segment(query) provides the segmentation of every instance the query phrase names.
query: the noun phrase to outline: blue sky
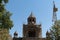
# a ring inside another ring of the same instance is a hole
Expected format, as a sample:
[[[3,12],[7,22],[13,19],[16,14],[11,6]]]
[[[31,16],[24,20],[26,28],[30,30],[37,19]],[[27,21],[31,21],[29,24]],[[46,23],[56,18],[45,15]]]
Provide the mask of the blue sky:
[[[13,38],[13,34],[16,30],[20,38],[21,37],[23,36],[23,24],[26,23],[27,23],[27,19],[28,17],[31,13],[32,11],[35,16],[37,21],[37,24],[40,24],[41,22],[42,26],[42,36],[45,37],[46,37],[46,34],[45,34],[48,29],[48,32],[52,25],[52,20],[53,6],[53,0],[9,0],[9,2],[6,6],[6,9],[12,13],[11,20],[13,21],[13,25],[14,25],[10,31],[10,36],[11,34]],[[58,4],[60,4],[60,0],[54,0],[57,8],[58,8],[57,15],[58,19],[60,19],[60,14],[59,13],[60,9],[60,5]]]

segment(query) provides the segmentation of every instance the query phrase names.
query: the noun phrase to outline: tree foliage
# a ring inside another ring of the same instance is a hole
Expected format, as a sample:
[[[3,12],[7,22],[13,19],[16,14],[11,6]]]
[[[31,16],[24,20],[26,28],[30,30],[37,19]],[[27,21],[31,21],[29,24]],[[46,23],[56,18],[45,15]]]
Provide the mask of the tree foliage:
[[[0,0],[0,28],[1,28],[11,29],[12,25],[13,27],[12,20],[10,19],[11,13],[5,9],[5,4],[8,3],[8,0]],[[4,2],[4,3],[3,4],[3,2]]]
[[[5,9],[5,4],[8,3],[8,0],[0,0],[0,40],[9,40],[10,35],[9,34],[9,28],[10,30],[13,26],[12,20],[10,19],[11,15],[11,13]]]
[[[8,0],[0,0],[0,3],[5,2],[3,3],[8,3]]]
[[[60,21],[59,19],[56,23],[56,24],[53,25],[51,29],[51,35],[52,39],[59,40],[60,32]]]

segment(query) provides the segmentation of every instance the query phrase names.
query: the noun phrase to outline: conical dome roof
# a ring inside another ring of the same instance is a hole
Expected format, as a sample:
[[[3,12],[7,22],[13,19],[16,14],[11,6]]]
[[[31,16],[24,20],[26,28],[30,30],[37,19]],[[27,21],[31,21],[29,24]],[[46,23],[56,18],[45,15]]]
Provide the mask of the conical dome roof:
[[[18,35],[19,34],[15,31],[14,35]]]

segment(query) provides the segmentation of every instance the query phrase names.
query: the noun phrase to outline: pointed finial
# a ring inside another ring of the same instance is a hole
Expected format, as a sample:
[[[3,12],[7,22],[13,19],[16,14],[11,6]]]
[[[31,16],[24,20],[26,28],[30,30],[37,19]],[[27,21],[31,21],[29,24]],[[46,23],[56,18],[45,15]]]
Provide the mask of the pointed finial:
[[[54,4],[55,4],[54,0],[53,3]]]
[[[53,6],[55,9],[55,1],[53,1]]]
[[[33,15],[32,11],[30,16],[34,16]]]
[[[35,17],[33,14],[33,13],[32,11],[29,17]]]

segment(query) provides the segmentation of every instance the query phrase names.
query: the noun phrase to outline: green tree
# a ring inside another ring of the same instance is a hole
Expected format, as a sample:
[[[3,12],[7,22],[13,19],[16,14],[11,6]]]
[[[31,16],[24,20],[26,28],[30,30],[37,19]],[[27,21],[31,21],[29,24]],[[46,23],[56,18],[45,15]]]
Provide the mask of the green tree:
[[[56,39],[54,40],[59,40],[60,32],[60,20],[56,21],[56,24],[53,25],[51,29],[51,37],[53,40]]]
[[[12,20],[10,19],[11,13],[10,12],[6,10],[5,5],[6,4],[8,3],[8,0],[0,0],[0,40],[9,40],[9,28],[10,30],[13,26]]]
[[[4,11],[5,10],[6,10],[4,6],[5,6],[6,3],[8,3],[8,0],[0,0],[0,12]]]
[[[11,13],[5,9],[5,4],[8,3],[8,0],[0,0],[0,28],[2,28],[11,29],[12,25],[13,27],[12,20],[10,20]],[[4,2],[4,3],[1,2],[5,1]]]

